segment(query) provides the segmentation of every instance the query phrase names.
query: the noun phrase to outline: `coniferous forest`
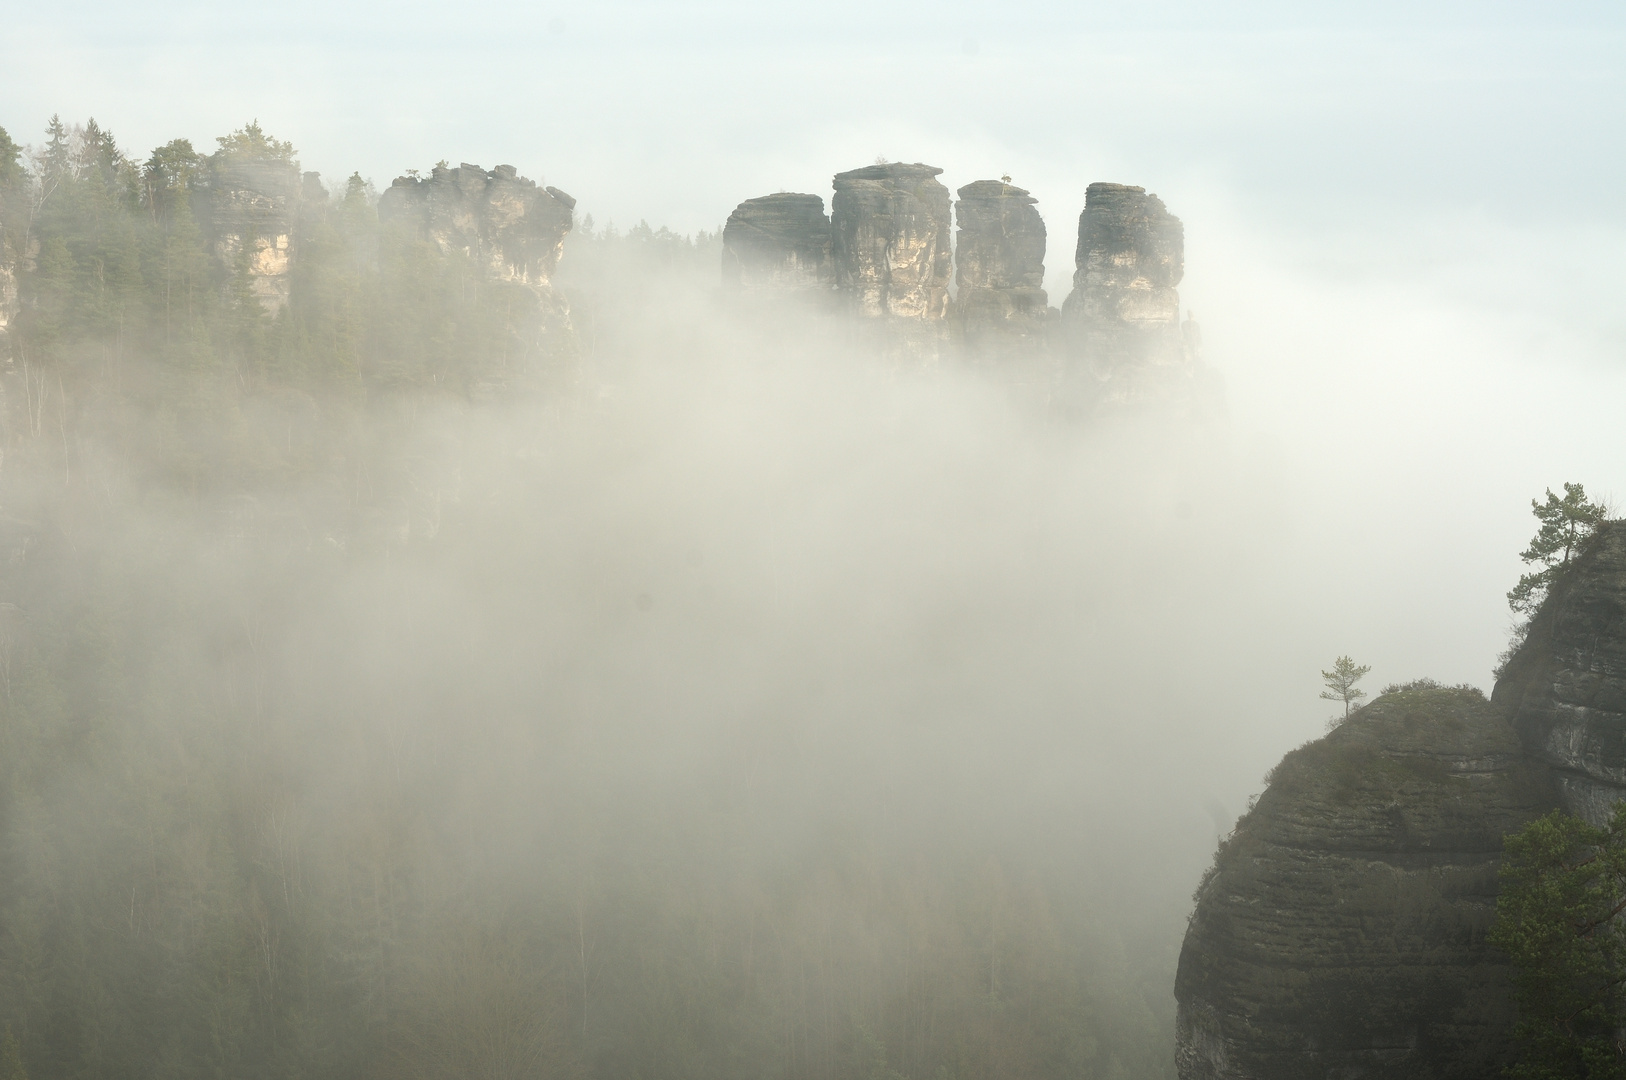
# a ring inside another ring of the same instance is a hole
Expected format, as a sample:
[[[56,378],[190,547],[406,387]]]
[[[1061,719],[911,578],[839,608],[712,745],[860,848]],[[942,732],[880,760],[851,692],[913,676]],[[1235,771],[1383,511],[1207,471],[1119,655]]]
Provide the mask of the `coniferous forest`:
[[[828,1080],[1172,1076],[1170,984],[1179,923],[1099,916],[1130,883],[1097,873],[1085,780],[1020,783],[1011,716],[951,684],[922,698],[877,660],[905,617],[890,586],[853,597],[838,621],[777,630],[825,600],[805,558],[842,495],[804,484],[793,503],[778,499],[773,463],[712,445],[715,427],[664,437],[690,393],[683,358],[705,350],[697,318],[717,280],[718,238],[575,222],[553,287],[568,302],[570,331],[543,333],[536,295],[385,221],[368,180],[303,181],[286,304],[269,309],[219,238],[223,175],[297,162],[296,149],[251,124],[204,147],[179,139],[140,153],[95,124],[53,121],[30,147],[0,131],[0,240],[17,311],[0,350],[0,1020],[18,1047],[11,1080],[110,1077],[710,1078]],[[910,638],[920,670],[934,670],[960,622],[1005,626],[968,585],[931,633]],[[850,542],[855,565],[932,525],[871,515]],[[599,417],[620,408],[624,429],[695,456],[678,467],[601,434]],[[1009,737],[968,751],[957,724],[983,706]],[[725,458],[762,483],[712,483],[703,464]],[[655,356],[645,390],[630,389],[635,356]]]

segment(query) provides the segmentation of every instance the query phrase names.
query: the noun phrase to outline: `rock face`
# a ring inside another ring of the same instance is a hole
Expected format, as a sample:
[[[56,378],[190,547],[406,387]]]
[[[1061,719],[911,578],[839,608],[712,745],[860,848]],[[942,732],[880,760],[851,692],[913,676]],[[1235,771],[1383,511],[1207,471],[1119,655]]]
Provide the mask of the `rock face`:
[[[1181,1080],[1236,1078],[1482,1077],[1496,1075],[1507,1057],[1512,1014],[1506,961],[1484,944],[1494,911],[1503,837],[1552,807],[1557,797],[1546,766],[1527,757],[1504,711],[1475,691],[1418,684],[1382,695],[1327,737],[1287,755],[1272,775],[1269,787],[1219,851],[1214,869],[1200,887],[1177,971],[1177,1064]]]
[[[723,230],[723,284],[728,287],[768,295],[827,295],[834,284],[831,224],[821,197],[809,194],[780,193],[747,200],[734,209]]]
[[[1049,309],[1043,283],[1046,229],[1029,192],[1000,180],[984,180],[960,187],[955,207],[958,229],[955,254],[957,295],[956,306],[965,350],[974,357],[997,356],[1026,344],[1038,347]]]
[[[216,160],[207,191],[207,215],[216,256],[225,268],[246,270],[250,290],[268,313],[276,313],[288,303],[290,288],[289,270],[294,253],[292,241],[303,179],[297,164],[277,159],[242,158],[222,155]]]
[[[947,317],[952,263],[950,198],[948,190],[935,179],[943,170],[926,164],[879,164],[835,175],[832,205],[833,254],[836,283],[851,310],[860,316],[940,324]]]
[[[1087,188],[1085,208],[1080,217],[1073,289],[1062,309],[1071,362],[1084,377],[1098,385],[1098,396],[1115,405],[1180,397],[1194,376],[1179,318],[1178,286],[1183,274],[1183,228],[1179,219],[1168,213],[1160,199],[1141,188],[1111,183],[1093,183]]]
[[[1605,824],[1615,801],[1626,797],[1626,523],[1605,524],[1569,572],[1558,582],[1531,622],[1523,644],[1507,663],[1492,698],[1508,710],[1530,755],[1554,769],[1566,809],[1596,824]]]
[[[398,177],[380,198],[378,209],[380,220],[408,222],[445,254],[465,254],[495,280],[513,281],[546,290],[559,261],[565,237],[572,227],[575,199],[554,187],[540,188],[531,180],[518,176],[514,166],[500,165],[489,172],[465,162],[455,169],[437,165],[427,180],[409,176]]]

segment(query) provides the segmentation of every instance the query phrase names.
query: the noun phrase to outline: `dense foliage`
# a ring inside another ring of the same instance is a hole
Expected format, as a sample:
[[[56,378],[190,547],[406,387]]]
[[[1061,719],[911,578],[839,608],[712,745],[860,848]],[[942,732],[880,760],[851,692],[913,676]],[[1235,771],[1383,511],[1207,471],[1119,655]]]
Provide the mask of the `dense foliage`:
[[[1519,1017],[1520,1058],[1509,1074],[1517,1080],[1597,1080],[1626,1077],[1626,1056],[1619,1038],[1620,1017],[1626,1006],[1626,901],[1626,804],[1619,804],[1608,827],[1596,827],[1556,809],[1508,838],[1496,919],[1490,940],[1512,958]]]
[[[0,467],[0,1017],[31,1080],[101,1076],[735,1077],[864,1080],[1169,1075],[1169,961],[1099,931],[1088,866],[1053,859],[1053,838],[943,802],[899,808],[890,798],[908,775],[877,741],[873,770],[786,726],[716,736],[701,762],[661,769],[682,750],[599,701],[544,698],[566,665],[589,663],[523,578],[546,540],[569,527],[519,483],[475,489],[454,418],[498,407],[480,392],[517,370],[543,374],[525,385],[558,394],[610,339],[639,332],[613,318],[627,302],[651,305],[672,272],[715,271],[714,237],[691,240],[660,230],[577,230],[560,283],[575,307],[575,349],[538,351],[531,300],[417,236],[379,224],[372,188],[357,175],[333,193],[297,169],[293,148],[249,124],[206,154],[177,139],[137,161],[93,122],[71,129],[54,118],[42,148],[27,153],[0,131],[0,235],[19,301],[6,340]],[[226,231],[222,195],[245,169],[294,178],[299,190],[287,299],[279,307],[255,292],[241,220]],[[501,634],[467,612],[461,589],[505,607]],[[514,643],[541,642],[563,659],[543,662]],[[593,564],[548,581],[592,584]]]

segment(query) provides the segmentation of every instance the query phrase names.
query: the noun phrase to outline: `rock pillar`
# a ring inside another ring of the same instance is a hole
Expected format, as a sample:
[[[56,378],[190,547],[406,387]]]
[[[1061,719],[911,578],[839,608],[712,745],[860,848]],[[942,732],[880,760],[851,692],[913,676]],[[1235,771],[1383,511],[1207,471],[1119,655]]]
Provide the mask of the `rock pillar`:
[[[934,178],[943,170],[925,164],[877,164],[835,175],[832,205],[833,255],[837,287],[852,310],[862,316],[939,324],[947,316],[949,299],[948,288],[952,263],[950,198],[948,190]]]
[[[1049,307],[1043,284],[1046,229],[1030,193],[1001,180],[983,180],[959,188],[955,209],[958,228],[956,240],[956,307],[964,350],[971,358],[996,358],[1027,346],[1038,348]]]
[[[1193,373],[1179,319],[1178,285],[1183,273],[1183,228],[1179,219],[1168,213],[1161,200],[1140,187],[1098,182],[1088,186],[1085,209],[1080,216],[1074,287],[1062,310],[1070,367],[1094,384],[1097,397],[1111,404],[1160,401],[1189,395]]]
[[[835,279],[831,259],[831,226],[821,197],[809,194],[780,193],[742,201],[728,219],[723,231],[722,275],[724,287],[767,295],[816,295],[829,292]]]

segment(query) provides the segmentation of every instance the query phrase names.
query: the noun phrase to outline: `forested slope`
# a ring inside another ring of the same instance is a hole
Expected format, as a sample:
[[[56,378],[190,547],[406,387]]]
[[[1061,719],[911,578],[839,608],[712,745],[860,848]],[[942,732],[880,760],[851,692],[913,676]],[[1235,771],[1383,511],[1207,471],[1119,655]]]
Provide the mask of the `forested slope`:
[[[618,393],[625,354],[682,345],[684,330],[663,317],[715,272],[715,238],[577,228],[557,284],[573,305],[574,335],[537,346],[534,297],[379,219],[371,187],[357,175],[333,192],[304,180],[285,305],[268,309],[245,261],[221,257],[219,191],[231,169],[295,167],[294,149],[249,125],[205,155],[182,139],[133,157],[96,126],[53,125],[35,154],[0,134],[0,227],[16,302],[4,340],[0,483],[0,1009],[30,1077],[343,1076],[932,1078],[1168,1075],[1172,938],[1127,939],[1094,917],[1106,889],[1078,852],[1093,828],[1069,803],[1039,805],[1012,762],[954,750],[952,687],[936,708],[902,708],[864,641],[897,639],[886,599],[801,635],[780,632],[785,611],[818,591],[763,560],[796,540],[757,544],[751,491],[674,482],[596,428],[594,401]]]

